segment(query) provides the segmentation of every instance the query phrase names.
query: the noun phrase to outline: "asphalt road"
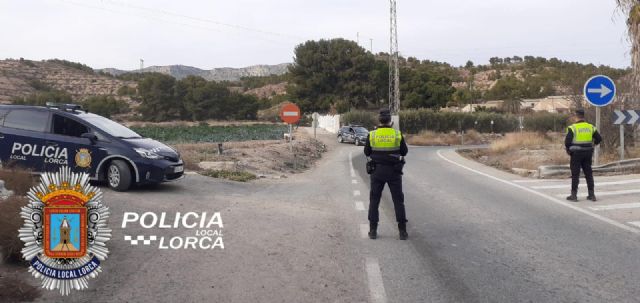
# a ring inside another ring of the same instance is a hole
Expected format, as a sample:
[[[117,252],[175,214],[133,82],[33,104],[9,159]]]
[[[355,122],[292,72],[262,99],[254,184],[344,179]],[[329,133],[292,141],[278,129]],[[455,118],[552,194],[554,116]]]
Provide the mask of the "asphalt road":
[[[567,180],[556,180],[550,185],[520,183],[515,176],[494,170],[460,157],[451,149],[411,147],[404,180],[410,239],[399,241],[388,190],[384,194],[378,240],[367,239],[368,177],[364,171],[363,147],[337,143],[327,136],[330,151],[312,171],[285,179],[244,184],[191,175],[181,182],[119,193],[105,189],[105,201],[111,209],[110,225],[114,238],[108,243],[111,253],[99,278],[91,280],[89,289],[64,298],[65,302],[435,302],[637,302],[640,295],[640,245],[637,240],[640,230],[625,222],[640,221],[640,216],[603,214],[588,207],[638,201],[636,196],[623,194],[594,204],[569,205],[557,198]],[[193,229],[145,229],[136,224],[121,228],[124,212],[222,212],[225,249],[204,250],[198,249],[160,250],[157,244],[133,245],[124,239],[126,235],[193,236]],[[62,298],[55,292],[44,291],[39,302],[58,302]],[[615,186],[637,187],[637,182],[627,180]]]
[[[377,240],[365,244],[370,255],[378,258],[389,302],[638,302],[640,295],[640,267],[638,235],[634,230],[602,216],[585,211],[583,207],[587,202],[571,205],[541,191],[536,191],[512,181],[515,177],[461,158],[451,149],[412,147],[410,151],[404,179],[410,238],[406,247],[395,240],[397,230],[393,229],[393,207],[388,195],[383,203],[387,238],[382,238],[382,250]],[[361,178],[366,178],[363,167],[365,159],[359,155],[353,160]],[[637,202],[637,196],[630,195],[617,198],[616,202]],[[393,246],[397,246],[404,259],[393,255]],[[413,272],[404,272],[409,266]]]

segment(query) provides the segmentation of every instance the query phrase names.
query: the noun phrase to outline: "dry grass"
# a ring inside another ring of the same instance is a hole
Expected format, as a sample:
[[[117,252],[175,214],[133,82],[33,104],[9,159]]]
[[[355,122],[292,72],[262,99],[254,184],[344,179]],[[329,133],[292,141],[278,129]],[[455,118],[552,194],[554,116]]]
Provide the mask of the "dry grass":
[[[36,287],[29,285],[29,283],[20,278],[16,277],[4,277],[0,276],[0,302],[31,302],[40,297],[40,289]]]
[[[523,149],[543,149],[547,146],[553,144],[553,141],[547,135],[534,132],[524,132],[522,133],[509,133],[503,138],[493,142],[490,146],[489,150],[493,153],[498,154],[503,154],[509,151]]]
[[[218,145],[214,143],[182,144],[174,145],[180,152],[187,170],[202,171],[198,164],[202,162],[233,162],[237,164],[237,170],[251,173],[255,175],[266,176],[281,176],[287,173],[299,173],[309,168],[319,159],[326,150],[326,146],[320,142],[312,139],[304,132],[296,132],[294,135],[295,139],[294,148],[295,153],[291,152],[289,144],[284,140],[245,141],[239,142],[227,142],[223,144],[223,153],[218,155]]]
[[[6,189],[12,190],[14,194],[22,196],[26,194],[32,186],[36,184],[38,178],[29,171],[17,168],[8,168],[4,169],[0,169],[0,180],[4,180]]]
[[[246,182],[257,179],[257,176],[251,173],[245,172],[232,171],[222,170],[209,170],[202,173],[202,174],[209,177],[227,179],[232,181],[241,182]]]
[[[281,144],[281,141],[254,141],[232,142],[223,143],[223,155],[218,154],[218,143],[202,143],[182,144],[174,145],[180,152],[185,164],[185,169],[195,171],[199,171],[202,169],[197,165],[201,162],[208,161],[222,161],[229,160],[227,155],[233,154],[237,151],[246,150],[251,150],[253,151],[266,148],[269,146]],[[246,153],[241,152],[240,155],[241,156]]]
[[[26,198],[13,196],[4,200],[0,200],[0,251],[4,260],[9,263],[19,264],[25,261],[22,259],[21,250],[24,244],[18,237],[18,230],[24,222],[19,213],[22,206],[27,204]]]
[[[408,144],[419,146],[439,146],[462,145],[462,139],[460,135],[455,133],[438,133],[431,131],[423,131],[417,135],[406,135],[405,138]],[[482,144],[489,141],[479,133],[474,130],[470,130],[464,134],[464,145],[475,145]]]

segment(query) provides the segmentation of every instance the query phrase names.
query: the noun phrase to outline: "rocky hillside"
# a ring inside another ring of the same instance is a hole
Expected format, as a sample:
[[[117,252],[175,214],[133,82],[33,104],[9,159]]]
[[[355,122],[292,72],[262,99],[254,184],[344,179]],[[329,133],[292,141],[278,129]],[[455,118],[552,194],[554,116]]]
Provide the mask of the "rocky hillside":
[[[242,68],[217,68],[210,70],[205,70],[194,67],[181,65],[159,66],[152,66],[143,69],[143,72],[157,72],[173,76],[177,79],[181,79],[191,75],[200,76],[210,81],[237,81],[244,77],[258,77],[274,75],[281,75],[287,72],[289,64],[284,62],[283,64],[273,65],[259,65]],[[127,71],[110,68],[99,70],[101,71],[115,75],[119,75],[132,72],[139,72],[139,70],[133,71]]]
[[[124,86],[137,87],[137,83],[130,81],[126,81],[76,68],[56,62],[21,60],[0,60],[0,103],[7,103],[16,97],[24,97],[43,89],[43,86],[67,92],[76,100],[83,100],[89,97],[102,95],[117,96],[117,90]]]

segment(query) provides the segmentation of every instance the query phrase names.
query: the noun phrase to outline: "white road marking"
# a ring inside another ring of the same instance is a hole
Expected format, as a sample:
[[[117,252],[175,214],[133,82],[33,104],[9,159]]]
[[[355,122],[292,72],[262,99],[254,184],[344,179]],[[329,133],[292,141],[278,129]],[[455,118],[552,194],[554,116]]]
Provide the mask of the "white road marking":
[[[628,224],[633,225],[639,227],[640,227],[640,221],[635,221],[633,222],[628,222]]]
[[[623,204],[619,204],[605,205],[589,207],[591,209],[595,211],[612,210],[627,209],[640,208],[640,203],[627,203]]]
[[[354,197],[356,197],[361,196],[361,192],[358,190],[354,190],[353,193]]]
[[[352,184],[358,184],[358,180],[354,179],[352,180]]]
[[[608,186],[615,185],[622,185],[640,183],[640,179],[635,179],[631,180],[627,180],[615,181],[605,182],[595,183],[595,186],[598,187]],[[568,184],[556,185],[537,186],[533,186],[530,188],[537,189],[555,189],[570,188],[571,186],[570,181],[566,181],[564,182]],[[584,183],[580,183],[580,186],[586,186],[586,184]]]
[[[378,261],[376,258],[367,257],[365,263],[371,300],[372,303],[384,303],[387,301],[386,294],[382,277]]]
[[[364,203],[361,201],[356,201],[355,203],[355,207],[357,211],[363,211],[365,210]]]
[[[553,202],[589,216],[604,222],[635,234],[640,234],[640,229],[634,228],[597,214],[591,212],[587,210],[568,203],[549,195],[539,192],[527,187],[505,180],[499,178],[455,162],[447,158],[442,155],[442,150],[438,150],[437,153],[439,157],[448,162],[467,170],[494,180],[520,189],[544,198]]]
[[[523,179],[519,179],[517,180],[513,180],[510,182],[519,183],[529,183],[548,182],[564,182],[567,180],[557,179],[527,179],[521,180]]]
[[[368,238],[369,225],[367,224],[360,224],[360,233],[362,238]]]
[[[607,196],[626,195],[640,193],[640,190],[620,190],[618,191],[596,191],[596,196]],[[589,195],[586,193],[580,193],[582,194],[578,194],[578,197],[583,198],[585,198]],[[566,194],[558,194],[554,196],[561,198],[566,196]]]

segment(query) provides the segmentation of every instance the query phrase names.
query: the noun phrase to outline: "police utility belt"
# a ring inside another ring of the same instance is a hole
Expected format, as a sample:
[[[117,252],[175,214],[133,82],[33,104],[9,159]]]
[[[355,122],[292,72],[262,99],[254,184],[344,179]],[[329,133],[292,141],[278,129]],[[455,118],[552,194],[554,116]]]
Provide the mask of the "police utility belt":
[[[572,152],[589,151],[593,151],[594,149],[594,147],[592,146],[583,146],[574,145],[570,146],[569,150]]]
[[[373,174],[376,170],[377,166],[380,165],[392,166],[397,172],[402,173],[405,162],[406,164],[404,157],[399,155],[390,155],[388,156],[393,157],[399,160],[398,163],[391,164],[383,163],[378,163],[374,160],[370,158],[367,158],[366,169],[367,173],[369,174]]]

